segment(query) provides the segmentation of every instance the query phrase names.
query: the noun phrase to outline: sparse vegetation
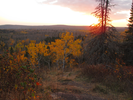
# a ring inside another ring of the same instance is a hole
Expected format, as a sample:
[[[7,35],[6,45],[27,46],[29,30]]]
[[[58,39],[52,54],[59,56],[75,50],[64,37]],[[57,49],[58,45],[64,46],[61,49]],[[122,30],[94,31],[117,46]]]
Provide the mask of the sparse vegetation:
[[[95,26],[88,27],[84,27],[86,30],[72,29],[65,30],[63,29],[4,29],[0,29],[0,100],[53,100],[64,99],[69,100],[73,99],[88,100],[92,99],[101,100],[133,100],[133,46],[132,48],[133,41],[133,27],[132,23],[133,11],[133,4],[131,10],[131,16],[129,19],[129,28],[123,32],[117,30],[108,23],[109,19],[109,14],[110,0],[98,0],[99,4],[94,13],[100,20],[99,24]]]
[[[61,65],[57,67],[56,51],[52,51],[51,47],[52,43],[54,43],[58,40],[59,42],[63,41],[62,35],[58,33],[56,37],[44,33],[46,38],[45,37],[46,42],[44,41],[32,40],[27,38],[23,38],[23,40],[18,40],[14,38],[16,33],[12,34],[12,38],[8,38],[8,35],[6,35],[8,39],[2,39],[1,46],[1,57],[0,55],[1,69],[0,71],[1,75],[1,87],[0,85],[1,98],[7,99],[15,99],[13,98],[20,99],[38,99],[42,100],[45,99],[49,100],[59,98],[58,96],[62,98],[66,98],[71,94],[68,93],[73,93],[72,97],[78,95],[82,96],[81,97],[87,93],[93,95],[92,98],[97,97],[116,100],[119,98],[124,100],[131,99],[133,92],[132,88],[133,76],[133,71],[132,66],[126,66],[123,59],[118,57],[122,57],[123,51],[119,51],[121,52],[116,54],[115,58],[112,60],[117,63],[108,63],[108,66],[104,63],[99,63],[96,59],[97,64],[87,63],[90,57],[86,54],[87,46],[88,41],[94,38],[88,33],[84,31],[87,34],[81,35],[79,31],[79,36],[75,34],[71,35],[67,33],[69,37],[73,37],[73,41],[79,40],[81,41],[80,48],[79,56],[75,55],[77,50],[74,52],[75,54],[72,53],[67,56],[68,59],[65,59],[64,67],[64,71],[62,71],[62,64],[61,55],[58,64]],[[27,32],[24,37],[28,37],[30,30],[21,30],[23,32]],[[6,31],[2,31],[1,37],[5,37]],[[56,95],[56,93],[67,93],[62,95],[65,97],[59,96],[61,95]],[[118,41],[117,49],[123,41],[120,42]],[[123,36],[123,34],[118,34],[117,37],[121,35]],[[59,45],[56,43],[55,47]],[[85,98],[91,97],[90,95]],[[123,99],[121,96],[123,93]],[[114,97],[110,97],[111,94]],[[124,40],[124,37],[121,38]],[[14,32],[18,30],[12,31]],[[77,48],[75,44],[75,48]],[[71,60],[69,59],[73,59],[73,61]],[[3,78],[6,76],[7,78]],[[33,34],[36,35],[36,33]],[[30,88],[31,85],[31,90]]]

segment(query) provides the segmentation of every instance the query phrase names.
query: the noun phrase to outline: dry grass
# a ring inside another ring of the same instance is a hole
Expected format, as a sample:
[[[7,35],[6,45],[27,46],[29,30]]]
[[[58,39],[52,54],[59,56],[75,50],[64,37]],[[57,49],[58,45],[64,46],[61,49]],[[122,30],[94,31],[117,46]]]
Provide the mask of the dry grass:
[[[82,74],[86,76],[84,77],[88,77],[88,81],[87,79],[85,79],[89,82],[93,84],[97,84],[93,87],[92,91],[96,93],[104,94],[104,97],[109,98],[109,100],[128,100],[133,99],[132,95],[133,91],[133,84],[131,80],[126,78],[122,78],[125,76],[118,78],[120,77],[116,77],[122,75],[121,72],[118,73],[112,72],[116,70],[109,70],[103,66],[102,65],[94,66],[90,65],[92,66],[85,65],[87,66],[82,66],[83,70],[82,68]]]
[[[54,100],[58,98],[59,99],[56,94],[57,93],[74,94],[78,95],[87,94],[92,95],[94,97],[98,97],[109,100],[132,100],[127,93],[123,93],[115,92],[110,89],[103,84],[96,82],[93,78],[89,78],[82,75],[81,70],[80,68],[76,68],[70,71],[66,71],[64,72],[60,70],[54,69],[53,69],[49,71],[45,71],[45,70],[41,73],[43,73],[41,77],[42,81],[42,88],[40,90],[40,96],[44,96],[42,97],[48,100],[52,100],[50,99],[54,98]],[[45,97],[44,95],[45,93]]]
[[[65,100],[60,96],[57,94],[62,94],[66,96],[70,94],[74,97],[87,96],[92,96],[92,98],[96,97],[101,98],[107,100],[133,100],[133,98],[126,92],[120,92],[112,90],[110,87],[106,86],[108,83],[108,85],[110,85],[112,84],[112,88],[116,88],[115,82],[112,78],[112,76],[108,76],[106,82],[105,80],[106,85],[105,84],[95,80],[93,77],[87,77],[82,75],[81,68],[75,68],[72,70],[64,71],[56,69],[52,68],[54,69],[48,70],[44,70],[42,69],[39,73],[40,79],[40,83],[43,84],[36,89],[36,95],[39,97],[35,99],[38,100]],[[18,93],[10,93],[10,97],[16,97],[14,96]],[[15,98],[10,98],[10,100],[15,100]],[[107,82],[112,82],[110,84]],[[114,85],[113,86],[113,81],[114,83]],[[98,100],[100,99],[95,99]],[[33,100],[33,98],[31,99]],[[109,80],[111,81],[108,81]],[[121,85],[122,87],[122,84]]]

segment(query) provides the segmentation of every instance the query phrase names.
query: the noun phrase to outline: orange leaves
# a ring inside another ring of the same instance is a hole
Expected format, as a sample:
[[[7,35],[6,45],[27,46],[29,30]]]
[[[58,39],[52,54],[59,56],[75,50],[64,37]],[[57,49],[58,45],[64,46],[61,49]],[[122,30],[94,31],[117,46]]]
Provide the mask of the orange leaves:
[[[41,42],[38,44],[36,44],[36,52],[42,54],[44,50],[44,45],[45,47],[44,41],[42,44]]]
[[[42,54],[45,56],[48,56],[49,54],[49,50],[47,49],[48,45],[44,45],[46,44],[43,42],[38,43],[40,44],[36,44],[36,47],[37,53]]]
[[[36,82],[37,87],[38,86],[41,85],[43,85],[38,82]]]
[[[49,54],[49,50],[47,48],[47,44],[46,46],[44,42],[41,42],[37,44],[34,42],[37,42],[32,40],[30,44],[29,42],[29,45],[26,46],[29,54],[30,56],[30,60],[33,66],[37,65],[39,61],[39,60],[43,54],[43,56],[48,56]]]
[[[15,48],[15,52],[16,50],[17,52],[22,50],[24,48],[24,44],[22,42],[18,42],[15,46],[14,50]]]
[[[62,33],[60,36],[61,39],[56,39],[55,42],[51,42],[50,46],[49,44],[50,48],[50,51],[53,52],[53,57],[54,55],[56,59],[55,60],[55,61],[59,61],[59,60],[63,62],[63,66],[64,66],[64,62],[68,63],[67,62],[69,61],[67,60],[69,55],[71,54],[75,56],[79,56],[81,53],[81,44],[80,46],[81,40],[77,39],[78,40],[74,40],[74,37],[72,33],[71,34],[68,32],[65,33]]]
[[[26,47],[24,44],[24,41],[19,41],[15,47],[16,48],[11,47],[15,50],[11,55],[7,49],[3,55],[0,55],[0,66],[1,82],[1,86],[5,88],[2,88],[2,90],[6,91],[8,90],[8,92],[13,91],[17,92],[21,95],[22,94],[26,95],[24,96],[26,97],[30,96],[31,98],[31,94],[35,91],[36,87],[40,86],[41,85],[38,81],[37,75],[35,74],[35,70],[31,65],[31,63],[35,64],[39,63],[37,61],[38,53],[41,53],[43,55],[42,53],[44,53],[45,49],[46,48],[44,43],[35,44],[35,41],[33,41],[28,45],[27,46],[27,50]],[[25,56],[26,52],[29,52],[28,56],[27,57]],[[24,51],[21,50],[23,49]],[[31,59],[32,61],[29,60]],[[29,98],[24,98],[27,99]],[[35,94],[34,96],[36,96]],[[23,97],[22,99],[24,99]],[[25,50],[26,48],[26,51]],[[37,97],[36,98],[37,100]]]
[[[25,64],[26,62],[27,61],[31,67],[32,65],[33,69],[35,67],[40,66],[40,61],[44,61],[50,65],[50,61],[59,63],[64,66],[69,64],[74,65],[71,63],[75,62],[72,60],[71,61],[72,57],[76,56],[74,57],[80,56],[81,52],[81,48],[82,50],[80,43],[81,45],[81,41],[80,39],[74,40],[74,38],[73,33],[66,32],[66,33],[59,34],[61,39],[56,39],[55,42],[48,43],[46,46],[45,42],[36,43],[36,41],[32,40],[31,39],[29,44],[29,39],[20,41],[16,44],[15,48],[12,47],[14,52],[16,51],[17,52],[16,54],[16,58],[13,60],[15,61],[19,64]],[[10,64],[14,63],[15,62],[11,61]],[[11,56],[15,54],[15,53],[13,53],[13,54],[9,56]]]
[[[24,57],[24,53],[25,53],[24,51],[20,51],[17,53],[13,53],[11,56],[8,52],[4,54],[3,55],[0,61],[0,65],[1,67],[0,71],[1,77],[1,83],[5,90],[7,89],[8,91],[10,88],[10,87],[14,88],[15,91],[20,90],[17,92],[27,91],[28,88],[32,88],[32,86],[36,84],[35,77],[36,79],[36,75],[33,72],[33,70],[29,65],[28,61],[26,57]],[[35,80],[30,80],[30,78],[32,78]],[[4,88],[7,87],[9,88]],[[15,87],[12,87],[13,86]]]
[[[5,45],[6,44],[2,41],[0,41],[0,49],[4,47]]]
[[[19,54],[21,55],[17,55],[17,61],[20,62],[20,61],[25,62],[26,59],[27,61],[27,58],[23,56],[25,55],[23,54]]]
[[[74,41],[72,46],[71,49],[72,47],[72,52],[74,56],[80,56],[81,52],[81,48],[82,48],[80,44],[81,42],[82,41],[78,39]]]
[[[27,50],[30,56],[30,60],[32,65],[35,65],[36,63],[36,59],[37,55],[36,51],[37,52],[34,41],[30,41],[32,42],[28,44],[30,45],[25,46],[27,47]]]
[[[13,45],[15,41],[12,39],[9,40],[10,45]]]
[[[20,32],[23,34],[27,34],[29,32],[23,31]]]
[[[74,38],[73,33],[69,34],[71,33],[67,32],[65,33],[67,34],[63,33],[62,32],[61,39],[62,40],[66,43],[67,41],[68,43],[71,42],[69,43],[73,42]]]

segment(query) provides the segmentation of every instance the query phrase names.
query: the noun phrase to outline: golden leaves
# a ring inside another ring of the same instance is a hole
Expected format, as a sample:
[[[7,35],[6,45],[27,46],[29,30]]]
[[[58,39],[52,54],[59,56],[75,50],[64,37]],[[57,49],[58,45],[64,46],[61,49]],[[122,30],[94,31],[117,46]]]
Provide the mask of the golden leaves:
[[[4,47],[5,45],[6,44],[2,41],[0,41],[0,49]]]
[[[33,66],[34,64],[34,66],[38,64],[39,58],[40,56],[38,55],[48,56],[49,54],[49,50],[47,48],[47,44],[46,46],[44,42],[41,42],[37,44],[35,43],[37,42],[32,40],[30,44],[29,42],[29,45],[25,46],[27,47],[27,50],[30,56],[30,60],[32,64]]]
[[[13,45],[15,42],[15,40],[11,39],[9,41],[10,45]]]
[[[80,39],[74,40],[74,38],[73,33],[69,34],[71,33],[67,32],[66,33],[62,33],[60,36],[61,39],[56,39],[55,42],[51,42],[50,46],[49,44],[50,48],[50,51],[53,52],[53,57],[54,55],[56,59],[55,60],[55,61],[59,61],[59,60],[63,62],[64,59],[67,64],[68,60],[68,56],[71,54],[75,56],[79,56],[81,53],[81,44],[80,46],[81,40]]]
[[[75,57],[80,56],[81,52],[81,41],[80,39],[74,40],[74,38],[73,33],[65,32],[67,33],[64,33],[60,34],[60,38],[62,39],[56,39],[55,42],[48,43],[46,46],[45,42],[36,43],[36,41],[31,39],[29,44],[29,39],[25,40],[22,40],[17,43],[15,47],[14,49],[13,47],[14,50],[20,52],[18,53],[22,52],[24,53],[21,53],[23,54],[17,56],[18,61],[23,60],[25,59],[25,54],[29,56],[26,57],[28,57],[27,59],[29,59],[31,65],[34,66],[34,67],[39,65],[40,58],[41,60],[43,55],[45,58],[46,56],[48,57],[44,60],[48,59],[48,61],[56,62],[60,61],[64,63],[64,64],[70,62],[69,60],[72,59],[68,56],[70,55],[77,56]],[[24,51],[22,50],[26,51],[25,50],[27,51],[25,52],[23,52]]]

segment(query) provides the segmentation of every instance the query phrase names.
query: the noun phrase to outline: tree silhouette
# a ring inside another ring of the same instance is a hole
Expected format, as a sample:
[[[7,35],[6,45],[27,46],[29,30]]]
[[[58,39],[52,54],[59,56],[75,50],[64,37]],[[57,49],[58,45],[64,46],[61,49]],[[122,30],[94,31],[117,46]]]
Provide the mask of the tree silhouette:
[[[133,1],[132,3],[131,8],[130,12],[131,10],[129,21],[128,27],[128,31],[132,36],[133,32]]]
[[[129,20],[128,29],[126,33],[127,33],[125,39],[124,43],[123,44],[124,50],[124,54],[123,59],[126,63],[128,65],[133,65],[133,1],[132,3],[131,8],[130,12],[131,11]]]
[[[96,0],[100,3],[99,4],[95,9],[95,11],[91,14],[94,14],[96,18],[97,17],[99,20],[99,22],[97,26],[99,27],[98,30],[98,32],[102,34],[106,32],[107,26],[107,25],[111,25],[109,23],[110,19],[109,21],[109,13],[111,9],[109,8],[111,7],[110,2],[109,0]],[[96,32],[97,34],[97,31]]]
[[[87,62],[91,63],[92,64],[97,64],[101,63],[105,64],[114,63],[115,61],[115,59],[117,55],[118,50],[117,52],[116,48],[117,50],[117,45],[116,40],[117,40],[115,35],[117,32],[115,28],[110,24],[109,23],[110,19],[109,21],[109,13],[111,9],[110,10],[111,5],[110,4],[110,0],[96,0],[100,3],[99,4],[96,8],[95,12],[92,13],[95,15],[98,19],[99,17],[99,22],[96,26],[92,26],[91,29],[92,37],[93,37],[92,39],[88,41],[88,47],[87,52],[88,50]]]

